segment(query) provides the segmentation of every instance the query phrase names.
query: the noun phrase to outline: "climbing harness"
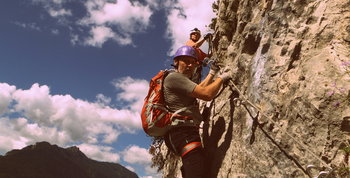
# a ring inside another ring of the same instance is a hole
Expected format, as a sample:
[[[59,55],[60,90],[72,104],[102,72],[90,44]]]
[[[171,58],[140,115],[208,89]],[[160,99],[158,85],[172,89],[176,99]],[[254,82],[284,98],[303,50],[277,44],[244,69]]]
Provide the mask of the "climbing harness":
[[[183,147],[182,151],[181,152],[181,157],[185,156],[187,153],[193,150],[198,147],[202,146],[201,142],[192,142]]]

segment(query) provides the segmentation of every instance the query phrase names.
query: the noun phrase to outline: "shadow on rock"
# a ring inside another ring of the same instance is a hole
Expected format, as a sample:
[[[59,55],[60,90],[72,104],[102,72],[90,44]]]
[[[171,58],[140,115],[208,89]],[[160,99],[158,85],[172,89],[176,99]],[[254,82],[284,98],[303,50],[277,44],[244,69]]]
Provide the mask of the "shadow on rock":
[[[229,147],[230,147],[231,141],[233,137],[232,132],[233,134],[233,118],[235,106],[231,99],[229,109],[230,113],[228,114],[229,118],[228,127],[225,133],[225,118],[221,115],[216,121],[212,120],[205,122],[203,126],[203,142],[205,150],[206,159],[205,163],[207,172],[206,174],[208,178],[216,178],[223,161],[226,153]],[[209,135],[209,129],[210,125],[209,122],[213,122],[212,123],[211,133]],[[219,146],[219,141],[224,135],[224,140]],[[232,99],[235,94],[234,92],[231,96]]]

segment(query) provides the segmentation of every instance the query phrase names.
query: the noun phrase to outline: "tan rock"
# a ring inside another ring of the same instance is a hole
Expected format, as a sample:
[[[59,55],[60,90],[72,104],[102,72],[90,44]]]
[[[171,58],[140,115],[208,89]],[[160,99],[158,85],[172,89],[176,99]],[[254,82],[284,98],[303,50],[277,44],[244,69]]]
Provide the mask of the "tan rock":
[[[320,171],[334,170],[330,177],[342,177],[350,175],[341,172],[341,168],[350,167],[349,154],[341,150],[350,146],[350,7],[350,2],[346,0],[317,0],[305,1],[299,0],[287,1],[265,0],[256,1],[246,0],[219,0],[218,5],[218,16],[216,20],[214,38],[218,41],[214,55],[224,64],[233,66],[238,72],[234,80],[242,95],[246,97],[259,108],[259,121],[263,125],[256,125],[253,119],[258,112],[257,108],[247,105],[249,112],[242,106],[238,107],[231,104],[225,104],[232,95],[232,90],[227,87],[218,98],[212,102],[216,102],[211,109],[211,121],[206,123],[210,127],[203,131],[203,138],[210,167],[209,177],[302,177],[317,176]],[[169,162],[170,169],[178,169],[179,162]],[[306,170],[308,165],[316,165],[319,169]],[[168,175],[168,168],[163,172]],[[176,176],[181,175],[177,171]]]

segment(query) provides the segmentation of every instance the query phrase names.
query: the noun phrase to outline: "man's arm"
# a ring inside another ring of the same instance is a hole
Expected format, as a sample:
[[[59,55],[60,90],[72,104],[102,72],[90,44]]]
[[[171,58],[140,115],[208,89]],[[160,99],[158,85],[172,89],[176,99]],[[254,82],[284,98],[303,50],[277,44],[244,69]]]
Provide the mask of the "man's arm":
[[[211,62],[210,65],[210,69],[208,74],[204,80],[198,85],[202,87],[203,87],[207,86],[213,82],[213,79],[214,77],[220,69],[215,63],[216,62]]]
[[[223,80],[220,78],[216,78],[212,83],[207,86],[203,87],[204,86],[197,85],[193,90],[191,94],[193,98],[194,97],[205,101],[209,101],[212,100],[219,91],[221,87],[222,83],[223,85]]]
[[[206,78],[198,85],[202,87],[203,87],[207,86],[213,82],[214,75],[210,73],[206,76]]]
[[[205,39],[201,39],[203,40],[200,40],[193,45],[194,48],[199,48],[205,41]]]
[[[197,85],[194,89],[191,94],[192,96],[193,97],[207,101],[209,101],[213,99],[216,95],[221,87],[222,83],[223,85],[223,80],[220,78],[216,78],[213,82],[206,86],[203,86]]]
[[[211,83],[205,86],[203,82],[209,83],[207,82],[210,81],[211,81],[214,75],[210,74],[205,78],[209,80],[207,81],[205,80],[200,84],[195,86],[195,87],[192,92],[191,95],[193,97],[207,101],[209,101],[213,99],[216,96],[220,89],[223,83],[228,80],[232,78],[233,73],[230,66],[226,66],[222,71],[220,75]]]
[[[187,41],[185,45],[188,46],[190,46],[194,48],[198,48],[204,43],[205,39],[203,39],[197,42],[193,42],[192,40]]]

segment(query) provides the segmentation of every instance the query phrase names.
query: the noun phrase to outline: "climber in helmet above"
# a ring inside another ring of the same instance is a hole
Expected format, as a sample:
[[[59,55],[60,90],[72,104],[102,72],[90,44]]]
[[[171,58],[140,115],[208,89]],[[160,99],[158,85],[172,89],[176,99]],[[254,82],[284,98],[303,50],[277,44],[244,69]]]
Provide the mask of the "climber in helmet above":
[[[207,40],[211,37],[211,34],[209,33],[205,35],[203,39],[200,40],[201,36],[201,32],[199,29],[195,28],[192,31],[191,29],[190,38],[185,44],[187,46],[193,47],[195,50],[197,54],[197,58],[198,58],[200,64],[202,64],[205,58],[208,57],[208,54],[204,53],[200,48],[201,45]],[[197,83],[200,83],[202,76],[202,66],[198,66],[196,71],[195,72],[195,76],[193,77],[193,81]]]
[[[201,83],[197,84],[191,80],[195,72],[196,67],[200,64],[195,49],[189,46],[181,46],[176,52],[173,59],[175,71],[168,74],[164,81],[164,99],[166,104],[170,111],[176,112],[180,115],[192,118],[188,120],[182,120],[179,118],[174,117],[172,120],[171,129],[165,134],[164,139],[167,146],[171,151],[180,156],[181,156],[183,164],[181,171],[184,178],[200,178],[204,177],[204,155],[199,132],[199,125],[202,119],[197,102],[198,99],[209,101],[213,99],[225,81],[230,79],[232,76],[232,71],[228,66],[220,71],[218,67],[214,65],[212,65],[208,74],[204,80]],[[218,73],[217,78],[213,77]]]
[[[209,33],[205,35],[203,39],[200,40],[201,36],[201,31],[197,28],[193,28],[195,29],[191,30],[190,34],[190,38],[186,43],[185,45],[188,46],[190,46],[194,48],[198,48],[201,47],[202,44],[209,38],[210,38],[211,34]]]

